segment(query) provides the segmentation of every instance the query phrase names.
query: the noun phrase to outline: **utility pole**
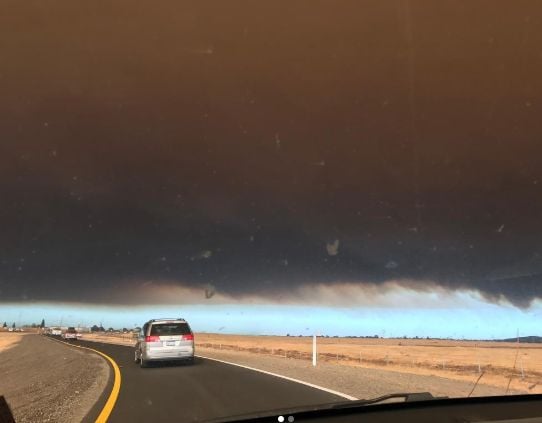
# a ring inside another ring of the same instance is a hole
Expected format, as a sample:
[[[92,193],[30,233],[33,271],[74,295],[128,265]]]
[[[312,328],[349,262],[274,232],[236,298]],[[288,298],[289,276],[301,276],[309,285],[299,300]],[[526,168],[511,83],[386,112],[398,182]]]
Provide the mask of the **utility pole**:
[[[317,355],[316,338],[316,334],[314,334],[313,337],[313,350],[312,363],[314,367],[317,365]]]

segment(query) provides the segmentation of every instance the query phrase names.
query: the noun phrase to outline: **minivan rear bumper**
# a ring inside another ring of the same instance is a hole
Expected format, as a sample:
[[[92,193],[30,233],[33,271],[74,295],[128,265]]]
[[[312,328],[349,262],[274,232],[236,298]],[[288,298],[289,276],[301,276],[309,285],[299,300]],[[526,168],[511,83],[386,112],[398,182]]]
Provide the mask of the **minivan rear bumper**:
[[[160,351],[159,349],[153,350],[142,350],[142,356],[143,360],[148,361],[161,361],[180,360],[184,360],[193,359],[194,355],[194,349],[192,348],[188,350],[185,347],[181,350],[172,350]]]

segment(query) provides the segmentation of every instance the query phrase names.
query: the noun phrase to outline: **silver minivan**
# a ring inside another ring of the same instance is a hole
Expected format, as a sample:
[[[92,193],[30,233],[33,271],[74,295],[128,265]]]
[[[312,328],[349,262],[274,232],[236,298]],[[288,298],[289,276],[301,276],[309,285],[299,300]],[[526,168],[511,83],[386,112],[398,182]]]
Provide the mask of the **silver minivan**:
[[[152,319],[144,324],[138,335],[135,351],[134,361],[142,367],[146,367],[150,362],[159,361],[167,361],[180,360],[185,361],[191,364],[194,362],[194,335],[188,323],[183,319]]]

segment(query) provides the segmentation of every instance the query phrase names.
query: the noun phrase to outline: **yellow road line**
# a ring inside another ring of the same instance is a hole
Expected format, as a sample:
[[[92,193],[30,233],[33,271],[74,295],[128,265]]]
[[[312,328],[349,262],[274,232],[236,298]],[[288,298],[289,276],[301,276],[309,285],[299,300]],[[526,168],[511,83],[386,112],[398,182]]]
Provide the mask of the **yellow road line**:
[[[58,339],[49,338],[55,341],[63,343],[67,345],[75,347],[92,351],[100,355],[109,361],[114,371],[114,378],[113,387],[107,401],[95,422],[96,423],[106,423],[114,407],[118,397],[120,391],[121,381],[121,375],[120,370],[117,364],[111,357],[104,353],[95,349],[72,344],[64,341],[56,340]]]

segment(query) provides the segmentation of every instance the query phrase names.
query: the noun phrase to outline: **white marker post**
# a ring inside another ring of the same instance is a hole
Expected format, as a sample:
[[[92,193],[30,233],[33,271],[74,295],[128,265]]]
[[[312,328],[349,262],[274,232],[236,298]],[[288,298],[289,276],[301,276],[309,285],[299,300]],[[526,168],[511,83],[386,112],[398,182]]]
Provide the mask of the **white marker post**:
[[[316,335],[317,334],[313,335],[313,352],[312,363],[314,367],[316,366],[317,362],[317,358],[316,341]]]

